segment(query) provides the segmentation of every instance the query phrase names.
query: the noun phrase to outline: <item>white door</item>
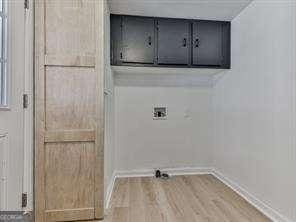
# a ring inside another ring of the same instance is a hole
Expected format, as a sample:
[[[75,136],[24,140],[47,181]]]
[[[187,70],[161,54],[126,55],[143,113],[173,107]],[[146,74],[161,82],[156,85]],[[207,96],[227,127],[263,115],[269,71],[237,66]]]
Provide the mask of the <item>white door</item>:
[[[23,95],[25,88],[25,59],[25,18],[24,0],[0,0],[1,12],[1,22],[0,43],[2,43],[1,52],[1,82],[0,86],[1,94],[0,123],[0,159],[1,163],[0,174],[1,178],[0,185],[0,210],[22,210],[21,203],[21,195],[23,191],[24,154],[24,133],[25,113],[23,107]]]

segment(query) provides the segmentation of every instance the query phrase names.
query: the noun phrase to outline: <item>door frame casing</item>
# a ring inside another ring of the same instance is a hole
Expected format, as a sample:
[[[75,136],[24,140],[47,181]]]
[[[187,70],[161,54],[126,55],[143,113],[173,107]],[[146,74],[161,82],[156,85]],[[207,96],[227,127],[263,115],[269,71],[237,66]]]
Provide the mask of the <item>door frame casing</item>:
[[[25,11],[25,33],[24,37],[25,47],[25,71],[24,94],[28,94],[28,99],[29,103],[27,108],[24,109],[24,159],[23,182],[23,193],[27,193],[27,206],[22,210],[29,211],[33,211],[34,193],[33,189],[34,179],[34,1],[28,1],[28,7]]]

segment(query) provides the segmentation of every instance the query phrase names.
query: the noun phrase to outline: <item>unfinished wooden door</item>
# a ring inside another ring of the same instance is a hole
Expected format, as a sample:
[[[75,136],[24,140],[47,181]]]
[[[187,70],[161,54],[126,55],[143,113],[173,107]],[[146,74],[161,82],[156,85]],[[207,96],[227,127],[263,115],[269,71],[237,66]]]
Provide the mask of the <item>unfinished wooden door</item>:
[[[104,128],[103,113],[103,42],[103,20],[104,0],[41,0],[35,2],[35,51],[36,123],[35,190],[36,218],[37,222],[50,221],[66,221],[98,219],[103,217],[103,132]]]

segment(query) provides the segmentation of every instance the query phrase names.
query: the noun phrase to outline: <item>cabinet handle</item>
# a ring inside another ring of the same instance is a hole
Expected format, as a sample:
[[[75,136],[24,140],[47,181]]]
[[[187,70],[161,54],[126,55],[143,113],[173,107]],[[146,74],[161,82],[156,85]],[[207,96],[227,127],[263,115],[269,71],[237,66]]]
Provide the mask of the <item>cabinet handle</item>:
[[[152,39],[150,35],[148,38],[148,44],[151,45],[152,45]]]
[[[199,46],[199,41],[198,37],[195,41],[195,47],[198,48]]]
[[[183,47],[186,47],[187,45],[187,39],[185,37],[183,40]]]

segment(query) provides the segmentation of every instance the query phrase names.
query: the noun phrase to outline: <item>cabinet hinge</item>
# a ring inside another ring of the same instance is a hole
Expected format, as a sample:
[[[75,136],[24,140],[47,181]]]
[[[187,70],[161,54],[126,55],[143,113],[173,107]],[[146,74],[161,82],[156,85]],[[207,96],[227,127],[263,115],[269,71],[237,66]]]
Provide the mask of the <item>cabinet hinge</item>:
[[[21,202],[22,206],[22,208],[23,208],[27,207],[27,203],[28,199],[27,196],[28,198],[27,193],[22,193],[22,202],[21,200],[22,204]]]
[[[23,94],[23,108],[28,108],[29,104],[29,99],[28,94]]]
[[[25,9],[29,9],[29,0],[24,0],[24,7]]]

